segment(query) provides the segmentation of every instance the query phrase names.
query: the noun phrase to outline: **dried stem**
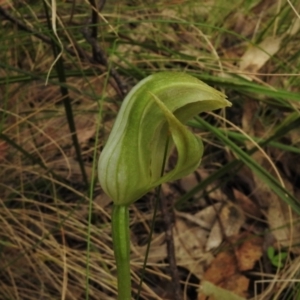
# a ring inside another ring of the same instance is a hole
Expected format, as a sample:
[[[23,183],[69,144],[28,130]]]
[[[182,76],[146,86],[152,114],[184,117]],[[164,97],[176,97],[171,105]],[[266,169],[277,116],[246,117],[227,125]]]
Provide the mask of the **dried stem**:
[[[167,254],[169,262],[170,269],[170,273],[173,287],[173,300],[182,300],[183,298],[182,292],[180,284],[180,280],[176,260],[174,241],[173,233],[174,223],[174,217],[175,219],[174,211],[171,207],[173,206],[169,199],[161,193],[161,208],[162,216],[164,221],[165,229],[165,236],[167,248]]]

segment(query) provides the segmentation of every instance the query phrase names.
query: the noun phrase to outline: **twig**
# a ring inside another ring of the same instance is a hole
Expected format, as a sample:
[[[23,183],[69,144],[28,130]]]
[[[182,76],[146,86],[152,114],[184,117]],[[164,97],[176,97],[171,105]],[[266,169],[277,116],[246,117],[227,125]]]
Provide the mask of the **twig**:
[[[77,56],[78,55],[80,59],[83,59],[87,61],[91,64],[99,63],[108,69],[108,62],[106,58],[105,54],[97,44],[96,39],[93,40],[88,33],[88,31],[84,32],[84,36],[89,43],[91,44],[93,49],[95,49],[97,59],[95,59],[86,53],[74,40],[72,41],[74,46],[75,50],[69,48],[65,48],[66,51],[73,56]],[[0,6],[0,13],[4,18],[17,25],[19,29],[30,33],[44,42],[51,45],[51,39],[45,35],[37,32],[13,16],[6,10]],[[123,97],[127,94],[127,88],[123,84],[117,72],[111,67],[110,73],[114,80],[116,84],[112,84],[117,90],[120,96]],[[99,8],[102,9],[104,5],[105,1],[101,0],[100,3]]]
[[[98,25],[97,27],[98,21],[98,10],[96,5],[95,0],[89,0],[89,2],[92,8],[91,20],[91,24],[94,26],[91,29],[91,35],[90,33],[91,38],[95,40],[97,39],[98,31]],[[92,47],[93,55],[94,60],[96,61],[97,59],[97,54],[96,49]],[[105,3],[105,0],[103,2],[103,7]]]
[[[79,142],[75,124],[74,120],[74,116],[72,108],[72,102],[70,97],[68,88],[61,84],[60,88],[62,96],[62,100],[64,104],[65,110],[66,115],[73,144],[76,154],[78,162],[85,185],[88,191],[89,183],[86,171],[84,167],[84,162],[81,153],[81,148]],[[55,65],[59,81],[59,82],[64,84],[67,82],[65,74],[65,69],[62,57],[58,55],[59,49],[53,38],[51,41],[53,51],[54,59],[58,58]],[[43,2],[47,20],[48,27],[52,34],[54,32],[52,26],[48,9],[45,0]]]
[[[92,13],[92,17],[91,21],[88,20],[82,31],[82,33],[87,42],[91,45],[93,54],[93,58],[95,62],[104,65],[108,70],[118,86],[119,94],[123,97],[127,94],[127,89],[124,85],[119,75],[115,69],[109,66],[108,60],[104,50],[102,49],[97,41],[97,27],[96,25],[98,21],[98,13],[97,9],[95,5],[95,0],[90,0],[90,3],[93,9]],[[99,11],[104,7],[105,0],[100,0]],[[93,25],[91,32],[89,34],[88,26],[89,24]]]
[[[173,300],[181,300],[183,299],[178,270],[177,268],[175,250],[173,233],[174,221],[175,217],[174,210],[170,208],[172,204],[167,197],[165,197],[161,192],[161,208],[162,216],[164,221],[165,229],[165,236],[167,248],[167,254],[169,262],[171,279],[172,279],[173,293]]]
[[[3,8],[0,5],[0,13],[4,18],[17,25],[19,29],[30,33],[44,42],[51,45],[52,41],[52,40],[45,35],[42,34],[37,32],[23,23],[13,16]],[[84,58],[85,59],[91,63],[92,62],[92,58],[86,53],[85,54],[84,50],[74,41],[73,40],[75,48],[78,53],[80,58]],[[73,56],[76,56],[76,53],[71,49],[66,47],[66,51]]]
[[[20,21],[14,17],[2,7],[0,5],[0,15],[1,15],[6,19],[10,21],[14,24],[16,24],[19,28],[32,34],[37,37],[41,40],[49,44],[51,44],[51,39],[44,35],[37,32],[30,28]]]

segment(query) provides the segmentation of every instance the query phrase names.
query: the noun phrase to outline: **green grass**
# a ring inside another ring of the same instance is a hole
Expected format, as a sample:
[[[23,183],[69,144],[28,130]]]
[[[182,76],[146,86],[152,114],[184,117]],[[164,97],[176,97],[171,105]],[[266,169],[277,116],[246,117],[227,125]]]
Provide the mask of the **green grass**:
[[[139,80],[150,74],[165,70],[184,71],[225,92],[234,106],[217,115],[204,114],[188,123],[205,141],[205,155],[199,170],[209,174],[190,190],[185,190],[178,194],[178,183],[168,185],[175,195],[172,201],[177,209],[192,215],[202,209],[201,200],[194,197],[198,191],[203,191],[208,201],[220,201],[212,198],[214,189],[226,194],[235,187],[259,205],[263,195],[269,194],[269,199],[283,206],[282,222],[277,223],[268,215],[269,207],[261,206],[263,213],[258,224],[266,232],[274,232],[275,239],[279,237],[274,228],[293,228],[294,234],[298,232],[299,196],[299,100],[299,72],[300,66],[298,40],[299,30],[293,34],[289,33],[292,27],[297,28],[299,20],[291,5],[299,12],[299,4],[294,1],[265,6],[263,1],[234,1],[229,5],[217,0],[200,3],[193,1],[135,1],[128,5],[124,2],[106,3],[99,19],[97,42],[108,57],[108,67],[92,61],[93,56],[91,46],[81,34],[92,8],[86,3],[57,2],[58,22],[57,33],[64,46],[63,57],[48,74],[60,47],[49,24],[51,11],[40,3],[23,3],[0,7],[33,32],[27,32],[10,20],[1,17],[0,38],[0,196],[1,210],[0,214],[1,234],[0,246],[2,282],[0,288],[0,299],[60,299],[106,299],[116,299],[116,277],[110,227],[111,204],[99,187],[95,172],[97,159],[106,140],[122,100],[121,92],[108,70],[116,70],[128,90]],[[249,276],[258,280],[272,275],[277,288],[270,290],[264,284],[259,299],[282,297],[285,289],[291,295],[297,295],[296,285],[280,279],[298,279],[293,271],[293,261],[298,259],[298,237],[290,234],[289,238],[271,246],[281,246],[291,257],[280,270],[268,270],[262,265],[251,272],[260,273],[261,277]],[[261,42],[270,37],[282,37],[280,48],[257,72],[251,69],[241,70],[238,65],[242,56],[250,47],[258,47]],[[147,238],[153,202],[143,199],[133,208],[130,215],[133,245],[138,250]],[[163,298],[160,286],[165,282],[168,269],[161,261],[150,260],[141,294],[141,299]],[[143,258],[133,252],[134,292],[138,287]],[[199,284],[184,278],[188,287],[186,294],[192,299]],[[255,219],[249,216],[246,224],[256,227]],[[155,243],[151,251],[162,251],[162,246]],[[84,57],[75,49],[75,44],[89,57]],[[254,297],[254,287],[250,286],[248,298]],[[288,216],[284,213],[290,206],[295,211]],[[153,240],[162,232],[157,228]],[[50,79],[45,87],[47,75]],[[162,221],[158,215],[157,224]]]

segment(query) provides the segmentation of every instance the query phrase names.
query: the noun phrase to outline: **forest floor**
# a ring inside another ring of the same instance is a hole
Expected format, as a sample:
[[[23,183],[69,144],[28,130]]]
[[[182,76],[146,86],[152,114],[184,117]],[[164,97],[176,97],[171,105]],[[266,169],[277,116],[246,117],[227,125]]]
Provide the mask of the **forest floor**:
[[[196,172],[180,180],[162,185],[162,199],[168,203],[170,223],[158,209],[140,299],[173,299],[172,270],[169,266],[170,257],[165,240],[166,231],[171,229],[183,300],[257,299],[300,299],[300,227],[299,223],[300,207],[300,71],[300,2],[295,0],[235,0],[230,2],[218,0],[101,1],[92,9],[94,1],[71,0],[61,1],[25,1],[1,0],[0,5],[0,231],[0,300],[58,299],[67,300],[90,299],[116,299],[116,269],[112,247],[110,216],[113,202],[102,191],[97,178],[97,160],[106,141],[124,97],[137,82],[150,74],[161,71],[184,71],[225,93],[233,106],[219,111],[204,113],[187,124],[204,142],[204,157]],[[155,191],[130,206],[133,294],[137,291],[155,208]],[[176,158],[175,152],[169,162],[171,168]]]

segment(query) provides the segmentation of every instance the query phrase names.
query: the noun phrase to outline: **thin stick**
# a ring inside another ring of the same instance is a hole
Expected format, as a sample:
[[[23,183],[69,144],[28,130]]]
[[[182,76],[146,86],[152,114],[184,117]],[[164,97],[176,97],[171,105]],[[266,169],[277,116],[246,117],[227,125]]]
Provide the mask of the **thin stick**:
[[[145,255],[144,260],[142,272],[137,293],[136,300],[139,300],[140,295],[143,281],[145,276],[145,272],[148,258],[150,250],[152,235],[154,231],[156,214],[157,214],[159,200],[161,192],[161,185],[159,185],[156,190],[156,197],[153,215],[151,227],[148,241]],[[162,177],[165,169],[169,145],[169,137],[166,142],[165,150],[164,155],[161,172]]]
[[[124,85],[118,73],[115,69],[110,66],[105,52],[100,46],[97,40],[97,31],[98,15],[98,11],[94,0],[89,0],[90,3],[93,9],[91,23],[93,26],[90,33],[88,29],[88,26],[90,22],[88,19],[85,26],[82,31],[82,33],[87,42],[91,45],[93,54],[93,58],[95,62],[104,65],[107,69],[115,81],[118,87],[119,93],[123,98],[127,93],[127,89]],[[99,12],[103,8],[105,4],[104,0],[100,1]]]
[[[91,23],[93,26],[91,29],[91,35],[90,33],[91,38],[95,40],[97,39],[98,31],[98,10],[96,5],[95,0],[89,0],[90,4],[92,8],[91,19]],[[97,53],[95,49],[93,47],[93,57],[96,62],[97,59]],[[105,1],[104,2],[105,4]]]
[[[173,300],[182,300],[183,298],[180,282],[178,270],[176,262],[176,256],[175,252],[173,232],[175,214],[174,216],[174,210],[169,207],[173,205],[161,192],[161,211],[164,222],[165,228],[165,237],[167,248],[167,253],[170,269],[169,267],[172,282],[173,290]]]
[[[91,64],[97,63],[102,65],[108,69],[110,73],[114,80],[115,84],[111,82],[112,86],[116,89],[119,95],[123,98],[127,93],[127,89],[123,83],[119,75],[116,70],[112,68],[108,68],[108,61],[105,54],[98,45],[96,39],[91,38],[87,28],[83,28],[83,34],[86,40],[91,44],[93,51],[97,58],[96,60],[85,52],[78,44],[75,40],[72,40],[75,50],[66,47],[64,50],[73,56],[78,56],[82,59],[86,60]],[[33,29],[32,29],[22,22],[13,16],[6,10],[0,6],[0,13],[4,18],[17,25],[19,29],[30,33],[44,42],[48,44],[52,43],[51,39],[45,35],[41,34]],[[105,1],[100,2],[100,10],[104,5]]]
[[[2,7],[0,5],[0,15],[1,15],[6,19],[15,24],[21,29],[30,33],[37,37],[41,40],[49,44],[51,44],[51,39],[44,35],[39,33],[28,27],[23,23],[16,18],[12,16],[9,12]]]

